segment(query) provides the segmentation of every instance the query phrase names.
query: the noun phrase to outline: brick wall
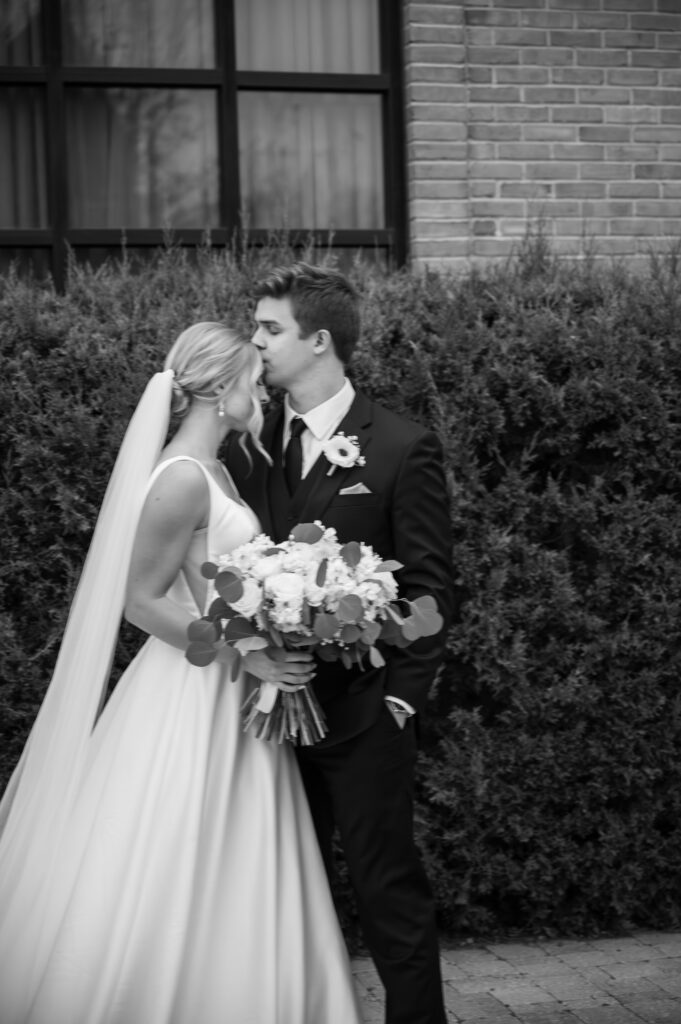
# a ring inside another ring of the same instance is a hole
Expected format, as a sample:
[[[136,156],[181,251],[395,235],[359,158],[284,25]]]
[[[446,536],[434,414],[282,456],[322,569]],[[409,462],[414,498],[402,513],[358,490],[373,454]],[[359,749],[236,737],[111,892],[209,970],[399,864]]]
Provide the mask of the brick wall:
[[[681,240],[681,0],[404,0],[410,249],[413,262],[452,268],[507,257],[529,226],[541,225],[558,253],[577,256],[587,249],[600,255],[641,259],[649,250],[665,251]]]

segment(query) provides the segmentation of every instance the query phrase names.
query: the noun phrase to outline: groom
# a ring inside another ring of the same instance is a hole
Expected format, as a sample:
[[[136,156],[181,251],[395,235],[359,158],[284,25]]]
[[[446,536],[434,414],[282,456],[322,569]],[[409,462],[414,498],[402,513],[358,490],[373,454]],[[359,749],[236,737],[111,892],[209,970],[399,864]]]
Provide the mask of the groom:
[[[450,528],[441,447],[434,433],[386,410],[355,390],[344,372],[359,338],[359,298],[349,281],[338,271],[300,263],[273,273],[256,289],[255,333],[252,340],[262,354],[266,384],[287,392],[283,407],[267,416],[261,441],[274,460],[271,469],[254,450],[252,472],[239,445],[231,446],[229,464],[242,497],[258,514],[263,530],[280,542],[297,523],[318,520],[337,531],[339,542],[364,541],[385,559],[397,559],[405,567],[396,574],[402,596],[433,595],[446,624],[440,634],[402,648],[388,647],[384,668],[347,669],[339,663],[318,662],[314,688],[326,716],[329,732],[319,744],[296,749],[324,860],[330,870],[333,831],[338,828],[357,902],[365,938],[386,991],[386,1024],[445,1024],[434,904],[413,837],[413,798],[417,722],[442,655],[450,613],[452,580]],[[353,465],[332,467],[321,447],[331,437]],[[343,436],[356,438],[358,447],[349,447]]]

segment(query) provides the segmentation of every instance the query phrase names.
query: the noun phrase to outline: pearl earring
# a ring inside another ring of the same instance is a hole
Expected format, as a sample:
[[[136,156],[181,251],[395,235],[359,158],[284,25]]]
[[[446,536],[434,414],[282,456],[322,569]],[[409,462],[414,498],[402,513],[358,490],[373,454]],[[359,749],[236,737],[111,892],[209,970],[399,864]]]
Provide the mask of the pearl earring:
[[[225,414],[224,405],[222,400],[221,400],[218,405],[218,417],[220,418],[224,418]]]

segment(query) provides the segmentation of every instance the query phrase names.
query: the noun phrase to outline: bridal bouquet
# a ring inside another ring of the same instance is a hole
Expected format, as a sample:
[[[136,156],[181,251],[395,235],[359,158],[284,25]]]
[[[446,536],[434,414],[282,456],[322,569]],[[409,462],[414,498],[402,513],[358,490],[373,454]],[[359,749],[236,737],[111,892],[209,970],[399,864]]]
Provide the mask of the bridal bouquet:
[[[219,559],[217,564],[208,561],[201,567],[205,577],[213,581],[217,595],[205,616],[189,624],[186,657],[194,666],[212,663],[220,646],[232,647],[237,672],[241,654],[270,646],[282,650],[307,649],[325,661],[340,660],[348,669],[354,665],[380,667],[385,663],[377,643],[405,647],[419,637],[433,635],[443,627],[434,598],[424,595],[411,601],[399,597],[393,572],[402,567],[398,561],[382,561],[372,548],[360,542],[338,543],[335,530],[317,522],[297,525],[287,541],[276,544],[264,533]],[[294,692],[283,691],[271,683],[261,682],[243,705],[244,727],[259,736],[309,745],[319,741],[327,731],[322,710],[311,688],[306,686]]]

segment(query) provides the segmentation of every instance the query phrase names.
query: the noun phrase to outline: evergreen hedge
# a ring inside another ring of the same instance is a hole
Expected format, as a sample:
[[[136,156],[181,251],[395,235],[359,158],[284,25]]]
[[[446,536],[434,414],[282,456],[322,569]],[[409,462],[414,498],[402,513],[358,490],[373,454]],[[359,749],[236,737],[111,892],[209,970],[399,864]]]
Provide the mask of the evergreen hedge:
[[[681,261],[678,253],[651,259],[647,274],[632,274],[623,266],[558,261],[540,237],[529,237],[510,264],[454,278],[434,273],[382,272],[357,261],[350,272],[363,295],[363,340],[352,371],[358,385],[395,410],[434,427],[443,439],[450,482],[458,611],[424,728],[418,784],[418,835],[438,898],[442,927],[454,935],[586,933],[681,925],[681,514]],[[0,450],[2,454],[0,620],[0,771],[4,782],[18,756],[50,674],[67,608],[118,444],[144,383],[180,329],[199,319],[219,319],[248,331],[253,283],[272,264],[291,259],[288,249],[274,245],[266,251],[162,250],[149,265],[133,266],[125,257],[98,270],[72,266],[66,293],[10,275],[0,279]],[[142,639],[127,625],[122,632],[113,679]],[[340,886],[341,911],[351,931],[353,910],[344,885]]]

